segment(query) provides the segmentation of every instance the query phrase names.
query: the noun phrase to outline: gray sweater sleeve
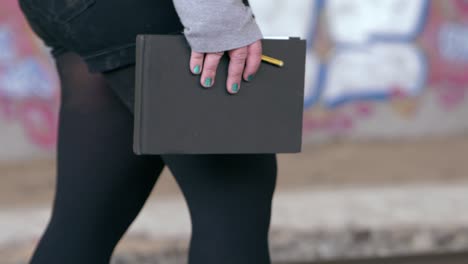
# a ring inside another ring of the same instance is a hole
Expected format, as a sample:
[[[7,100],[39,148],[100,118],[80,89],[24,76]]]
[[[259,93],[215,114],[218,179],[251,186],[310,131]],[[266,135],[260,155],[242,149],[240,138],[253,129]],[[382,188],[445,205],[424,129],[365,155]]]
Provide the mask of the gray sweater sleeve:
[[[184,34],[192,49],[198,52],[214,52],[225,51],[241,47],[246,46],[262,38],[262,34],[256,22],[250,7],[245,5],[241,0],[173,0],[174,5],[184,27]]]

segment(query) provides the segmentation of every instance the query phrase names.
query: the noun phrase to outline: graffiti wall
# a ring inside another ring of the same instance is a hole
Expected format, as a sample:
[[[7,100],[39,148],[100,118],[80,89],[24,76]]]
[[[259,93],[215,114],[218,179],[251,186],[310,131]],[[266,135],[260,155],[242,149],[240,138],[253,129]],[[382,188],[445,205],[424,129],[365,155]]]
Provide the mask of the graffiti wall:
[[[58,82],[51,59],[48,55],[46,48],[34,36],[30,31],[17,6],[17,1],[7,0],[1,2],[0,11],[0,159],[12,159],[47,152],[53,151],[55,146],[59,89]]]
[[[468,131],[468,73],[468,1],[460,0],[378,0],[329,0],[315,1],[293,0],[256,0],[251,2],[265,35],[300,36],[309,40],[308,49],[304,130],[306,139],[351,138],[377,138],[414,137],[460,133]]]
[[[340,137],[352,139],[434,136],[468,132],[468,1],[460,0],[378,0],[250,0],[251,4],[265,36],[299,36],[308,39],[307,68],[305,94],[304,136],[306,140],[325,140]],[[0,160],[39,153],[52,153],[55,148],[59,86],[53,62],[41,42],[34,37],[19,11],[16,0],[3,0],[0,11]]]

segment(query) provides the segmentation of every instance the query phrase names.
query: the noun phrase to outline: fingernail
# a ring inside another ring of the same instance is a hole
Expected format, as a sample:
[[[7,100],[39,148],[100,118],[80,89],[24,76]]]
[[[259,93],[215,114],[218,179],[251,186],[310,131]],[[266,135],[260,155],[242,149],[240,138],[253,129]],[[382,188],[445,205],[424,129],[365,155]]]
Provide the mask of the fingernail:
[[[200,67],[201,69],[200,65],[196,65],[193,70],[195,74],[199,74],[200,72]]]
[[[204,83],[206,87],[210,87],[212,84],[212,79],[213,78],[210,77],[206,78]]]
[[[254,79],[254,75],[252,74],[250,75],[249,75],[247,79],[248,81],[252,81]]]
[[[233,93],[237,93],[239,90],[239,84],[237,83],[235,83],[233,84],[231,89]]]

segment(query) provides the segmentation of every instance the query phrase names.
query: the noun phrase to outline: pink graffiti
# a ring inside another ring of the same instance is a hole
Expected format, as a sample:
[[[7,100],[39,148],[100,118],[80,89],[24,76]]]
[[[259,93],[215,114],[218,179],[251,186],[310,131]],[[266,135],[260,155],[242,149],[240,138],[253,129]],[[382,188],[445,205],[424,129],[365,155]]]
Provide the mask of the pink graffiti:
[[[303,123],[303,130],[307,132],[320,132],[320,131],[333,134],[342,134],[347,132],[352,129],[353,125],[353,120],[351,117],[344,115],[334,115],[320,118],[306,118]]]
[[[421,44],[427,52],[430,66],[429,85],[435,88],[438,100],[443,108],[447,110],[453,109],[464,101],[467,94],[468,80],[468,47],[465,43],[468,39],[466,35],[468,24],[468,1],[448,0],[433,3],[427,25],[422,35]]]
[[[464,102],[464,100],[468,93],[468,89],[462,86],[453,86],[449,84],[445,84],[447,85],[442,85],[435,88],[438,100],[443,108],[448,111],[453,110]]]
[[[425,48],[425,50],[432,51],[427,53],[428,58],[431,66],[430,69],[429,79],[429,83],[432,84],[440,82],[448,78],[447,74],[454,74],[454,77],[461,76],[459,77],[463,78],[463,72],[455,74],[455,72],[449,71],[444,70],[446,66],[450,68],[451,63],[445,60],[441,57],[440,52],[438,38],[442,23],[445,23],[440,10],[436,7],[431,10],[425,30],[422,36],[422,44]]]
[[[29,138],[36,144],[41,147],[49,149],[55,146],[57,135],[57,117],[55,109],[52,108],[50,102],[37,100],[28,100],[19,105],[18,114],[25,131]]]
[[[36,98],[30,98],[23,100],[10,100],[0,97],[0,117],[1,117],[10,122],[19,122],[22,126],[27,137],[32,143],[44,149],[51,149],[55,146],[57,135],[56,131],[58,118],[56,109],[57,103],[49,100],[43,100]]]
[[[455,7],[455,10],[461,15],[466,17],[468,14],[468,1],[464,0],[454,0],[453,3]]]
[[[358,102],[335,110],[332,114],[328,113],[322,116],[318,117],[314,115],[310,116],[311,115],[304,117],[303,128],[304,132],[310,133],[311,132],[324,132],[330,134],[343,134],[351,131],[353,128],[356,121],[370,118],[374,112],[374,102]]]
[[[5,63],[0,70],[0,77],[7,72],[9,68],[16,63],[33,57],[39,63],[41,70],[37,74],[44,75],[46,80],[53,80],[49,83],[53,86],[53,94],[45,98],[33,94],[17,97],[7,94],[0,94],[0,118],[8,122],[17,122],[21,124],[26,136],[31,143],[45,149],[51,149],[56,145],[57,131],[57,113],[59,93],[58,82],[54,68],[49,62],[49,55],[45,53],[39,42],[31,31],[20,10],[16,0],[7,0],[0,9],[0,26],[2,26],[12,33],[12,38],[8,35],[4,41],[12,41],[13,45],[7,45],[7,47],[13,47],[12,51],[4,51],[14,55],[13,62]],[[6,82],[6,86],[12,82]]]
[[[441,8],[442,2],[438,5],[434,4],[432,8],[427,27],[423,35],[423,44],[428,51],[431,64],[433,71],[431,72],[433,76],[432,81],[450,81],[468,83],[468,77],[466,74],[468,71],[468,61],[444,54],[443,49],[446,42],[452,43],[451,48],[452,51],[458,51],[462,54],[465,54],[467,48],[465,44],[464,39],[460,38],[453,39],[449,38],[451,35],[442,35],[452,28],[454,34],[458,33],[457,30],[464,30],[459,33],[464,33],[468,24],[468,13],[462,16],[458,16],[461,11],[456,9],[461,5],[459,1],[453,0],[444,1],[444,2],[444,4],[452,6],[452,8]],[[448,12],[447,10],[452,10],[457,13]],[[464,7],[468,7],[468,4],[464,3]]]
[[[373,111],[373,107],[372,107],[371,103],[367,103],[363,102],[361,103],[357,103],[355,106],[355,113],[357,117],[364,118],[368,118],[372,115]]]
[[[402,88],[398,86],[395,86],[391,88],[391,90],[390,94],[391,100],[395,100],[402,99],[409,97],[409,96],[406,91]]]
[[[0,116],[6,120],[7,121],[13,121],[14,119],[14,109],[13,105],[12,100],[6,97],[2,97],[0,94]]]

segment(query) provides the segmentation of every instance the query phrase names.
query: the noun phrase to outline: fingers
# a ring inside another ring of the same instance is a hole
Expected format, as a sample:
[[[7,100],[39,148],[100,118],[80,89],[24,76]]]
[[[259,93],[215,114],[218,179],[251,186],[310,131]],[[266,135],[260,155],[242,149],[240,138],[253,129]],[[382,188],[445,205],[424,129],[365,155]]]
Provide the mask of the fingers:
[[[205,55],[204,53],[200,53],[198,52],[192,51],[191,55],[190,64],[190,68],[192,73],[197,75],[201,73],[203,70],[203,66]]]
[[[226,84],[228,93],[235,94],[239,92],[242,79],[246,81],[252,81],[261,64],[262,48],[261,40],[259,40],[248,46],[231,50],[228,52],[230,59],[228,70],[228,75]],[[207,88],[214,85],[216,76],[217,69],[224,52],[210,53],[201,53],[192,51],[190,62],[190,68],[192,73],[197,75],[201,74],[200,82],[203,87]]]
[[[200,81],[202,86],[206,87],[206,88],[210,87],[214,84],[216,75],[216,73],[220,60],[225,52],[219,52],[217,53],[209,53],[205,55],[204,64],[201,79]]]
[[[227,87],[227,91],[232,94],[236,94],[239,91],[243,73],[248,54],[248,47],[243,47],[229,51],[230,60],[228,70]]]
[[[245,69],[243,77],[245,81],[252,81],[259,68],[261,64],[262,48],[261,40],[259,40],[254,43],[250,45],[247,47],[248,51],[248,57],[247,57]]]

